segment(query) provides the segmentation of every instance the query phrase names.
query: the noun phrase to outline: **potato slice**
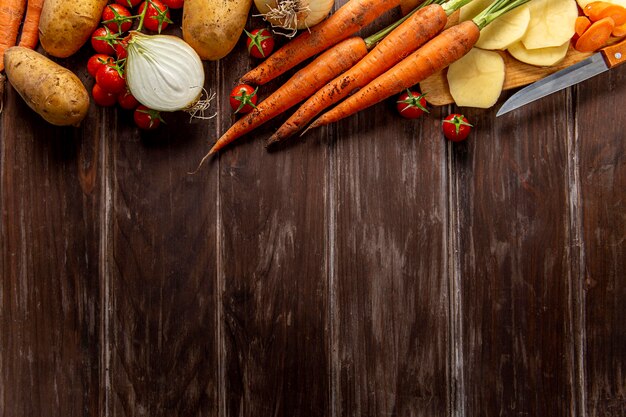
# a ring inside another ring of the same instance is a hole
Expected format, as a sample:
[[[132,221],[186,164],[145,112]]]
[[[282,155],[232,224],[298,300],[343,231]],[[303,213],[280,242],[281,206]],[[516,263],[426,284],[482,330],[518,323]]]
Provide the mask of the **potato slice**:
[[[447,77],[451,94],[458,106],[485,108],[492,107],[497,101],[501,93],[505,77],[505,64],[503,58],[496,52],[473,48],[468,54],[451,65],[448,69]]]
[[[567,54],[569,48],[570,42],[568,41],[561,46],[536,49],[526,49],[521,41],[511,45],[508,49],[508,51],[513,57],[522,62],[532,65],[545,67],[554,65],[561,61]]]
[[[493,0],[472,0],[471,2],[464,6],[460,8],[460,14],[459,18],[460,22],[472,19],[485,9],[491,4]]]
[[[526,33],[530,20],[530,12],[528,6],[524,5],[517,9],[503,15],[484,28],[481,32],[479,40],[475,46],[490,50],[501,50],[505,49],[514,43],[519,41]]]
[[[528,29],[525,35],[522,39],[524,46],[528,49],[535,49],[561,46],[567,41],[571,39],[575,32],[575,21],[578,16],[578,9],[575,0],[532,0],[529,4],[531,17]]]
[[[603,1],[614,4],[619,5],[626,8],[626,0],[601,0]],[[582,10],[585,6],[590,3],[598,0],[577,0],[578,4]]]

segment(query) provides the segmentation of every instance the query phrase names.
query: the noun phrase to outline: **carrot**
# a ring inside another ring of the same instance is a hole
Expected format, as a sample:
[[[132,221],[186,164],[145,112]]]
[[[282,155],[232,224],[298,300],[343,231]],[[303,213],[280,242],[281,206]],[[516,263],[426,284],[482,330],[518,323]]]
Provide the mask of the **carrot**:
[[[601,20],[607,17],[611,17],[616,25],[619,26],[626,23],[626,8],[619,5],[614,4],[602,1],[596,1],[586,5],[583,10],[584,14],[593,22]]]
[[[6,1],[2,1],[0,7],[0,71],[4,70],[4,53],[10,46],[15,46],[20,25],[26,6],[26,0],[8,0]]]
[[[579,37],[591,26],[591,22],[588,17],[584,16],[578,16],[575,22],[575,32],[578,37]]]
[[[479,39],[481,29],[503,14],[530,0],[495,0],[491,5],[472,20],[466,21],[446,29],[419,49],[386,72],[368,84],[362,89],[317,119],[307,130],[335,122],[373,105],[410,87],[448,66],[468,53]]]
[[[393,31],[383,40],[363,59],[352,68],[326,85],[304,103],[268,140],[268,146],[292,136],[301,129],[323,110],[340,101],[357,89],[362,87],[395,65],[410,53],[414,51],[441,31],[447,23],[447,16],[469,1],[452,1],[442,5],[434,4],[421,9]]]
[[[347,38],[370,23],[385,12],[399,5],[400,0],[350,0],[326,20],[300,35],[278,50],[256,68],[250,71],[242,77],[241,82],[247,84],[262,85],[277,77],[307,59],[321,52]]]
[[[615,24],[611,17],[607,17],[593,23],[580,37],[576,42],[575,49],[581,52],[592,52],[600,48],[606,44],[609,39],[614,28]]]
[[[269,97],[257,105],[254,110],[236,122],[214,145],[207,156],[214,154],[233,141],[273,118],[306,98],[338,74],[346,70],[352,66],[367,54],[367,50],[364,40],[358,37],[354,37],[345,40],[338,45],[322,54],[310,64],[298,72],[289,80]]]
[[[621,24],[623,25],[615,26],[612,32],[612,36],[620,38],[626,36],[626,24]]]
[[[19,45],[28,48],[33,49],[38,45],[39,36],[38,27],[44,0],[28,0],[25,19],[22,29]]]

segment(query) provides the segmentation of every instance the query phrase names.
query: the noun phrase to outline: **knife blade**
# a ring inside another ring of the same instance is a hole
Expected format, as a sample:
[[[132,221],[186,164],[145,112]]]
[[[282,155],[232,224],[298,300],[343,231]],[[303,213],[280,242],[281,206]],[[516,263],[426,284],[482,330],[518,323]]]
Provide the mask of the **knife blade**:
[[[586,59],[578,63],[553,74],[526,87],[519,91],[509,98],[497,112],[496,118],[516,109],[553,93],[561,90],[586,80],[618,66],[626,61],[626,39],[619,43],[605,48]]]

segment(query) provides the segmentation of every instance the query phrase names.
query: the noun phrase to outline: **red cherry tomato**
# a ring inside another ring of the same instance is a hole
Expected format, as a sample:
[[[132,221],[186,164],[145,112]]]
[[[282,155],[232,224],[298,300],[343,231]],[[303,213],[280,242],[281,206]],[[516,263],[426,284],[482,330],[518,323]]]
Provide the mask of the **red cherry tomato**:
[[[126,7],[132,8],[135,7],[140,4],[142,0],[115,0],[116,3],[122,5]]]
[[[117,96],[117,101],[120,106],[121,107],[126,110],[132,110],[138,107],[140,103],[136,99],[128,89]]]
[[[118,37],[116,33],[112,33],[107,27],[98,27],[93,33],[91,39],[91,44],[95,51],[99,53],[108,55],[113,56],[115,53],[113,45],[117,42]]]
[[[246,42],[248,51],[250,55],[256,58],[267,58],[272,52],[275,45],[275,40],[272,34],[269,30],[263,28],[261,29],[256,29],[251,32],[245,31],[247,38]]]
[[[127,43],[123,41],[119,41],[115,46],[115,52],[118,60],[121,60],[127,58],[128,54],[127,53]]]
[[[87,68],[88,72],[92,77],[96,76],[98,70],[103,66],[108,63],[114,63],[114,59],[110,56],[103,54],[95,54],[89,58],[87,64]]]
[[[231,91],[230,96],[230,104],[235,113],[243,113],[243,114],[251,112],[256,106],[258,99],[257,93],[259,88],[254,89],[254,88],[246,84],[242,84],[237,86]]]
[[[150,109],[143,105],[139,105],[135,110],[133,115],[135,123],[140,129],[148,130],[152,130],[157,128],[160,124],[162,120],[159,112],[155,110]]]
[[[397,109],[401,116],[408,119],[415,119],[430,111],[426,107],[427,103],[423,95],[418,92],[408,89],[403,93],[399,95],[397,102]]]
[[[455,142],[459,142],[465,140],[471,132],[472,126],[464,116],[459,114],[451,114],[445,118],[442,125],[444,136],[449,140]]]
[[[144,19],[144,27],[149,30],[154,31],[159,33],[169,25],[167,24],[173,23],[170,19],[170,15],[169,8],[163,4],[160,0],[151,0]],[[138,13],[141,14],[146,6],[146,0],[139,6]]]
[[[106,64],[97,71],[96,76],[96,83],[104,90],[111,93],[116,94],[122,93],[126,87],[126,83],[124,77],[120,74],[119,67],[115,64]]]
[[[101,86],[96,83],[92,89],[92,95],[96,104],[103,107],[108,107],[113,106],[117,102],[117,98],[115,94],[108,92],[101,88]]]
[[[164,4],[170,8],[171,9],[178,9],[182,8],[184,4],[184,0],[162,0]]]
[[[127,32],[131,28],[133,20],[130,11],[126,7],[116,3],[105,6],[102,16],[102,24],[109,28],[110,31],[116,33],[120,33]]]

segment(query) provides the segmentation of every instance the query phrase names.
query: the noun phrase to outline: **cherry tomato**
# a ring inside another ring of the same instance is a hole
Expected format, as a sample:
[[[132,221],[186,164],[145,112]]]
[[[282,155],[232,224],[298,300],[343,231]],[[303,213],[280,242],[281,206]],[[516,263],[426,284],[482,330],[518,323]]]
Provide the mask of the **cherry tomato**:
[[[138,5],[142,0],[115,0],[116,3],[127,7],[132,8]]]
[[[115,44],[115,52],[118,60],[126,59],[128,55],[127,52],[127,43],[123,41],[121,41]]]
[[[184,4],[184,0],[162,0],[164,4],[170,8],[171,9],[178,9],[182,8]]]
[[[131,28],[133,20],[130,11],[126,7],[116,3],[105,6],[102,16],[102,24],[109,28],[110,31],[116,33],[120,33],[127,32]]]
[[[456,142],[462,141],[466,139],[471,131],[472,126],[464,116],[459,114],[451,114],[445,118],[443,122],[443,131],[444,135],[447,139],[451,141]]]
[[[155,110],[150,109],[143,105],[139,105],[135,110],[133,116],[135,123],[140,129],[149,130],[156,129],[160,124],[162,120],[159,112]]]
[[[119,67],[115,64],[111,64],[109,63],[100,68],[96,74],[96,83],[104,90],[111,93],[116,94],[122,93],[126,89],[126,84],[125,80],[120,72]]]
[[[272,52],[275,45],[275,40],[272,34],[269,30],[263,28],[261,29],[256,29],[251,32],[245,31],[248,38],[246,42],[248,51],[250,55],[256,58],[267,58]]]
[[[160,0],[151,0],[144,19],[144,25],[146,29],[160,33],[164,29],[171,23],[173,23],[170,19],[170,15],[169,8],[163,4]],[[146,0],[139,6],[138,13],[141,14],[146,6]]]
[[[91,44],[95,51],[99,53],[108,55],[113,56],[115,53],[113,45],[117,42],[118,37],[116,33],[112,33],[107,27],[98,27],[93,33],[91,39]]]
[[[121,107],[126,110],[132,110],[138,107],[140,103],[136,99],[128,89],[117,96],[117,101],[120,106]]]
[[[403,93],[399,95],[397,102],[397,109],[401,116],[408,119],[414,119],[419,117],[426,113],[430,113],[426,107],[427,104],[424,96],[417,91],[412,91],[408,89]]]
[[[103,66],[108,63],[114,63],[114,59],[111,56],[103,54],[95,54],[89,58],[87,64],[87,68],[88,72],[92,77],[96,76],[98,70]]]
[[[256,106],[258,99],[257,93],[258,91],[258,87],[255,89],[247,84],[242,84],[237,86],[231,91],[230,96],[230,104],[235,113],[243,113],[243,114],[251,112]]]
[[[92,95],[96,104],[103,107],[109,107],[114,105],[117,101],[116,94],[108,92],[101,88],[101,86],[96,83],[92,89]]]

